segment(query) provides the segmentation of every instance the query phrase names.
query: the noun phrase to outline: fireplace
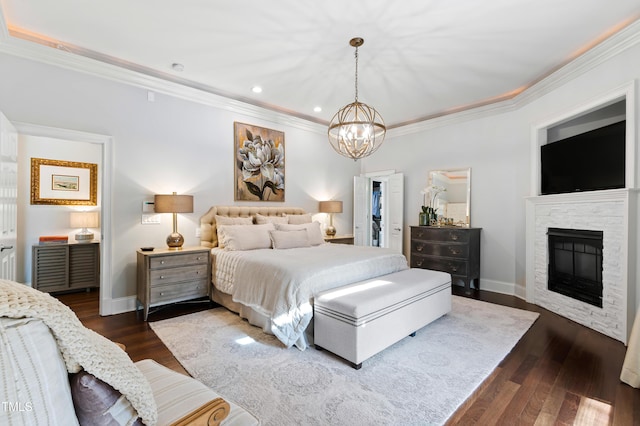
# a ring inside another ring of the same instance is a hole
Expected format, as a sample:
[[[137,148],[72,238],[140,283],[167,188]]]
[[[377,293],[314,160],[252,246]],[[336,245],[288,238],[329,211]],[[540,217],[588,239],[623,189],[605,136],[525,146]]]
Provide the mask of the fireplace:
[[[580,301],[602,308],[603,284],[602,280],[603,260],[602,252],[603,248],[603,231],[597,231],[558,228],[549,228],[547,233],[548,237],[548,251],[549,255],[548,276],[548,289]]]

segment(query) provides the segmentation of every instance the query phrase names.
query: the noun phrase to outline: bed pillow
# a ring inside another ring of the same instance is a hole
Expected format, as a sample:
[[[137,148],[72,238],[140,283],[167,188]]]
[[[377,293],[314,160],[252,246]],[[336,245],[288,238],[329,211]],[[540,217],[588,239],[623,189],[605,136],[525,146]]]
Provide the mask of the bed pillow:
[[[314,246],[322,244],[325,242],[320,227],[320,223],[316,221],[305,224],[275,224],[276,230],[285,231],[296,231],[304,228],[307,232],[310,245]]]
[[[272,243],[273,249],[285,249],[305,247],[310,247],[311,245],[309,241],[307,229],[299,229],[301,230],[289,231],[279,231],[277,230],[269,231]]]
[[[217,230],[218,226],[233,225],[253,225],[253,217],[231,217],[225,216],[215,215],[216,230],[216,234],[218,235]],[[221,240],[219,236],[218,237],[218,248],[224,248],[223,242]]]
[[[30,318],[17,319],[0,317],[0,376],[3,383],[0,387],[0,402],[17,404],[18,409],[10,410],[0,404],[0,423],[21,426],[52,424],[65,425],[79,425],[73,404],[66,365],[52,333],[42,320]]]
[[[311,214],[307,213],[308,214],[294,215],[288,215],[288,223],[291,224],[301,224],[312,223],[312,218]]]
[[[269,231],[275,229],[272,223],[257,225],[227,225],[219,226],[217,230],[218,233],[219,245],[225,249],[230,251],[247,250],[262,249],[271,248],[271,241]]]
[[[108,384],[83,370],[72,375],[70,379],[71,393],[75,409],[80,425],[105,426],[124,425],[143,426],[141,419],[139,419],[135,410],[124,396]]]
[[[285,224],[289,223],[289,217],[285,216],[265,216],[260,214],[256,214],[255,217],[256,223],[259,224],[274,223]]]

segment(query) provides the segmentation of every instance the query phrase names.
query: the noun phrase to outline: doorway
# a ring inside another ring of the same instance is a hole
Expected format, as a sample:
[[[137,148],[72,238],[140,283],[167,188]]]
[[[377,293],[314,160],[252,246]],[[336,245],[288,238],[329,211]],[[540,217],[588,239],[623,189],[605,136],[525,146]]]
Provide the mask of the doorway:
[[[389,248],[402,253],[403,243],[403,199],[404,181],[403,174],[392,171],[380,172],[354,177],[354,244]]]
[[[31,280],[31,245],[38,240],[38,235],[48,235],[52,232],[61,233],[69,233],[69,206],[31,206],[29,201],[30,187],[30,157],[38,157],[57,158],[62,155],[66,161],[85,161],[98,164],[98,182],[97,207],[99,209],[100,227],[93,229],[99,232],[100,251],[99,315],[108,315],[113,313],[112,301],[111,272],[111,177],[112,137],[76,131],[42,126],[25,123],[13,122],[19,136],[18,164],[20,177],[18,200],[19,216],[22,220],[18,224],[18,248],[19,252],[18,265],[18,279],[27,284]]]

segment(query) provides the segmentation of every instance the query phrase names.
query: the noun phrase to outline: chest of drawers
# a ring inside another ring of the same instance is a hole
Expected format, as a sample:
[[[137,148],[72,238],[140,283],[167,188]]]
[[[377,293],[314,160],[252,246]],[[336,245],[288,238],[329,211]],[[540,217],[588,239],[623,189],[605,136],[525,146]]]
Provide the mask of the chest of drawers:
[[[210,270],[211,266],[209,249],[201,247],[192,247],[179,250],[157,249],[151,252],[137,250],[137,300],[138,306],[143,308],[145,322],[147,319],[150,307],[157,306],[208,296],[210,287]]]
[[[453,283],[457,280],[463,281],[467,293],[469,294],[472,280],[476,289],[480,288],[479,280],[480,274],[480,236],[481,228],[434,227],[426,226],[413,226],[411,230],[411,241],[410,264],[412,268],[420,268],[441,271],[451,274]]]
[[[32,246],[32,286],[40,291],[53,292],[92,288],[100,286],[100,245],[98,241],[84,243],[61,243],[38,245]]]

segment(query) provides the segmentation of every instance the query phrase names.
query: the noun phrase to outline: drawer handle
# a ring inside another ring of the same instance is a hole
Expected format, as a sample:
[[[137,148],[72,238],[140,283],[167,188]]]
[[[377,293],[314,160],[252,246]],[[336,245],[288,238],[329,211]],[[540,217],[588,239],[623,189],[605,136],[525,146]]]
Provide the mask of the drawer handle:
[[[451,240],[456,241],[457,241],[459,237],[458,236],[457,234],[450,234],[450,236]]]
[[[163,296],[164,294],[164,292],[160,292],[160,296]]]
[[[420,244],[416,246],[416,250],[419,252],[423,252],[422,251],[424,248],[424,244]]]
[[[199,275],[200,273],[200,271],[196,271],[196,274]]]
[[[420,261],[416,261],[416,265],[419,267],[421,267],[423,263],[423,260],[418,260]]]
[[[160,264],[164,264],[165,262],[166,261],[162,260],[161,259]]]
[[[423,232],[418,232],[417,235],[417,237],[421,238],[421,236],[422,238],[424,234],[423,233]]]
[[[460,254],[461,252],[462,251],[457,249],[451,248],[449,248],[451,254],[456,255]]]
[[[453,272],[457,272],[458,268],[456,267],[458,266],[450,265],[452,273]]]
[[[158,278],[163,279],[164,279],[164,275],[163,277],[162,275]]]

